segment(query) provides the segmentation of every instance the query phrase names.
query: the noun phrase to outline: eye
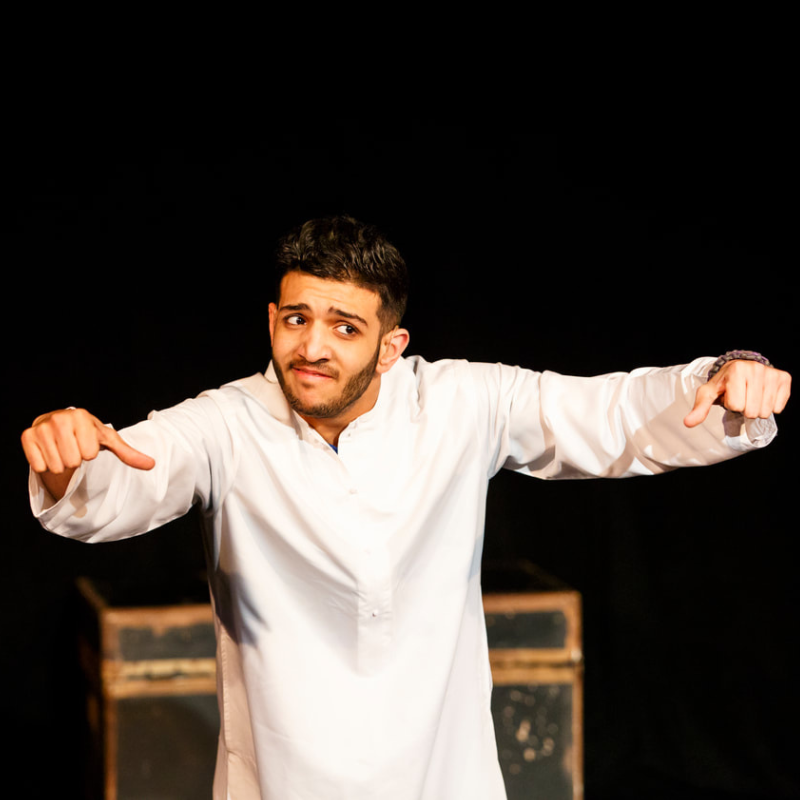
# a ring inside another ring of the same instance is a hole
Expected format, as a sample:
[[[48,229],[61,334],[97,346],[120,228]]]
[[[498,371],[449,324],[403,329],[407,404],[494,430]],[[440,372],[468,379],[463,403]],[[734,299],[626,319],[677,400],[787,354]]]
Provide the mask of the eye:
[[[360,332],[356,328],[349,324],[345,323],[341,323],[335,327],[336,331],[345,336],[350,337],[354,336]]]
[[[301,314],[290,314],[284,318],[285,323],[289,325],[302,325],[305,321]]]

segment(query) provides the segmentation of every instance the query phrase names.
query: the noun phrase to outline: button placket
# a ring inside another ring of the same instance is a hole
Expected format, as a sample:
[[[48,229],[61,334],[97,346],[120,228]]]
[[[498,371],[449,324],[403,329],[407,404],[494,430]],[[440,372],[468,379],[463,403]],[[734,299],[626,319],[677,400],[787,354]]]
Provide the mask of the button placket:
[[[381,545],[367,544],[362,551],[359,586],[358,655],[359,671],[366,674],[374,673],[385,663],[390,651],[392,636],[391,567],[388,549]]]

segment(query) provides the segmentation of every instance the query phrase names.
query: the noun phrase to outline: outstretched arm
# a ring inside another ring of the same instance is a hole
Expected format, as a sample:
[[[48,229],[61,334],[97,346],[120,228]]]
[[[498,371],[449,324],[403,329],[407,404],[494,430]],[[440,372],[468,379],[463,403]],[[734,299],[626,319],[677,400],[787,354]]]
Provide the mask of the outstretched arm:
[[[767,418],[782,411],[789,399],[791,386],[791,377],[789,373],[753,360],[729,360],[696,392],[694,407],[684,419],[684,424],[691,429],[705,420],[712,406],[716,403],[749,419]]]
[[[503,467],[544,479],[597,477],[616,478],[659,473],[676,468],[714,464],[767,445],[775,437],[778,428],[770,415],[785,407],[790,381],[789,375],[766,365],[735,361],[708,377],[713,360],[704,356],[682,366],[645,368],[590,377],[569,376],[550,372],[537,373],[501,365],[473,365],[477,389],[486,388],[489,449],[493,456],[489,475]],[[758,418],[762,410],[769,419]]]
[[[155,466],[155,461],[150,457],[134,449],[123,440],[117,432],[83,409],[66,409],[48,413],[37,417],[32,426],[24,431],[21,438],[23,449],[33,471],[39,474],[49,493],[58,501],[64,496],[73,474],[83,461],[90,461],[96,458],[101,449],[109,450],[124,463],[136,469],[149,470]]]

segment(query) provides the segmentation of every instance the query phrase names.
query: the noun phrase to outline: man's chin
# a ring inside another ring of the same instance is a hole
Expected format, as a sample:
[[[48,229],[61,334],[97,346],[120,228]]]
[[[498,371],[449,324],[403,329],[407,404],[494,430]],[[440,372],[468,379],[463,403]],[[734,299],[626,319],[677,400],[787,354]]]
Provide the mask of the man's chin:
[[[309,397],[303,393],[297,393],[284,386],[284,394],[290,406],[298,413],[304,416],[319,418],[326,418],[332,415],[333,408],[331,403],[322,401],[318,398]]]

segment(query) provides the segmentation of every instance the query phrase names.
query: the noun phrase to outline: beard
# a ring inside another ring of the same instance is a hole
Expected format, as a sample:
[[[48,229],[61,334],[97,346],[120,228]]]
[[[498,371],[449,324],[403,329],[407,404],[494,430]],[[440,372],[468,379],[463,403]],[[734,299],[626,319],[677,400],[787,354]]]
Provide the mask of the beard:
[[[290,406],[301,416],[319,419],[328,419],[336,417],[344,412],[358,400],[366,391],[375,375],[380,353],[380,343],[371,361],[362,369],[348,379],[340,394],[336,397],[324,402],[314,404],[302,402],[291,390],[287,385],[283,371],[276,360],[273,364],[279,384]],[[289,365],[290,370],[296,367],[306,367],[310,369],[318,369],[329,374],[325,369],[326,361],[308,362],[302,359],[294,359]],[[334,373],[332,377],[338,377],[338,373]]]

